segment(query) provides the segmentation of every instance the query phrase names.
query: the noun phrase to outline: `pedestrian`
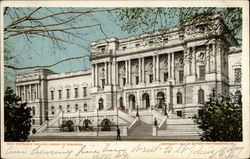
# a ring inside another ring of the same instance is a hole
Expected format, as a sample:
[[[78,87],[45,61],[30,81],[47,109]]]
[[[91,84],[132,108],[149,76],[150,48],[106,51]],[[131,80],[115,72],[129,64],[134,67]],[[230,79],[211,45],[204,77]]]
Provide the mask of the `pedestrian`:
[[[117,127],[117,140],[121,140],[120,133],[120,129],[118,125]]]

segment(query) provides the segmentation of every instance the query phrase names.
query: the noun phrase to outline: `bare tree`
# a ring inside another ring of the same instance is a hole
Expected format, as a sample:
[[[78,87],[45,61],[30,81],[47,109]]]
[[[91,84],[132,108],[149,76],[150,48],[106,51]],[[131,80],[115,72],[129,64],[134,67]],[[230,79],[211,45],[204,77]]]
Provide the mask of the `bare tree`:
[[[72,44],[82,48],[89,54],[89,48],[83,45],[81,41],[87,41],[83,38],[88,34],[88,29],[93,28],[100,31],[105,37],[107,37],[102,28],[102,25],[98,21],[94,19],[94,13],[109,12],[114,9],[88,8],[44,8],[40,7],[36,8],[10,8],[6,7],[4,10],[4,14],[6,23],[4,26],[4,40],[7,41],[15,37],[22,36],[26,40],[27,44],[32,45],[32,38],[40,37],[49,39],[54,45],[60,49],[64,49],[64,44]],[[83,56],[72,57],[65,59],[59,61],[53,64],[47,65],[41,65],[22,67],[17,67],[10,64],[4,64],[5,67],[17,70],[23,69],[27,69],[41,67],[50,67],[62,62],[70,60],[88,57],[88,55]],[[83,22],[89,17],[92,17],[93,20],[91,24]]]

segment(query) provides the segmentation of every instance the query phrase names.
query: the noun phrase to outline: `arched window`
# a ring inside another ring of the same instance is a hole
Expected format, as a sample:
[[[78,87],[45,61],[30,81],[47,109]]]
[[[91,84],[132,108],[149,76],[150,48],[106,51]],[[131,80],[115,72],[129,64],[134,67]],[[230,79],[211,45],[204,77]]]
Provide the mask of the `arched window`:
[[[51,113],[53,116],[54,112],[54,106],[51,106]]]
[[[183,93],[179,92],[177,94],[177,104],[182,104],[182,94]]]
[[[163,92],[158,92],[157,94],[158,108],[160,109],[165,107],[162,106],[165,106],[165,96]]]
[[[67,112],[70,112],[70,105],[67,105]]]
[[[123,106],[123,97],[120,97],[120,107],[122,110]]]
[[[33,105],[32,110],[32,114],[35,115],[35,107]]]
[[[100,110],[104,109],[103,100],[101,97],[98,102],[99,106],[99,110]]]
[[[198,102],[199,104],[203,104],[204,102],[204,90],[202,89],[201,88],[198,92]]]
[[[150,106],[150,102],[149,95],[146,93],[144,93],[142,97],[143,105],[144,108],[149,108]]]
[[[62,107],[63,106],[59,105],[59,111],[62,111]]]
[[[85,102],[84,107],[84,111],[87,111],[87,104]]]
[[[133,109],[135,109],[135,97],[132,93],[129,97],[129,107]]]

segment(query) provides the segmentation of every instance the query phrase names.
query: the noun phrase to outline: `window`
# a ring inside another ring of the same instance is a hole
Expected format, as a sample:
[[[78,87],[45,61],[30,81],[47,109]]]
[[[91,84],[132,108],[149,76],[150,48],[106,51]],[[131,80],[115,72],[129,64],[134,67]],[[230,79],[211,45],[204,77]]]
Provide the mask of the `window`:
[[[83,87],[83,96],[86,97],[87,95],[87,88],[85,87]]]
[[[70,112],[70,105],[67,105],[67,112]]]
[[[63,106],[59,105],[59,110],[62,111],[62,107]]]
[[[149,43],[149,46],[152,46],[153,45],[153,41],[149,41],[148,45]]]
[[[32,115],[35,115],[35,107],[33,105],[32,110]]]
[[[84,107],[84,111],[87,111],[87,104],[85,102]]]
[[[140,45],[141,44],[135,44],[135,45],[137,49]]]
[[[179,92],[177,94],[177,104],[182,104],[182,94],[183,93]]]
[[[69,89],[66,89],[66,97],[69,98],[70,98],[70,94]]]
[[[235,94],[236,99],[236,103],[241,105],[242,103],[242,98],[241,100],[242,96],[240,91],[237,91]]]
[[[104,89],[105,81],[105,79],[102,79],[101,82],[102,82],[101,87],[103,89]]]
[[[235,83],[240,83],[241,81],[241,68],[236,68],[235,71]]]
[[[75,98],[78,98],[78,88],[75,88]]]
[[[32,119],[32,123],[34,126],[35,122],[35,119]]]
[[[122,51],[125,51],[127,47],[125,46],[121,48],[124,50]]]
[[[136,77],[136,85],[138,85],[139,81],[139,77],[137,75]]]
[[[51,113],[53,116],[54,112],[54,106],[51,106]]]
[[[177,116],[182,117],[182,111],[177,111]]]
[[[51,100],[55,99],[54,98],[54,91],[51,91]]]
[[[58,98],[61,99],[62,99],[62,90],[58,90]]]
[[[75,112],[79,111],[78,110],[78,104],[75,104]]]
[[[201,88],[198,92],[198,102],[199,104],[203,104],[204,102],[204,90],[202,89]]]
[[[125,86],[126,82],[126,78],[123,78],[123,86]]]
[[[180,70],[179,73],[179,82],[183,82],[184,71],[182,70]]]
[[[200,65],[199,70],[200,79],[203,80],[205,79],[205,66],[201,66]]]
[[[149,83],[152,83],[153,81],[153,75],[151,73],[149,76]]]
[[[165,72],[164,75],[164,81],[167,81],[168,79],[168,72]]]

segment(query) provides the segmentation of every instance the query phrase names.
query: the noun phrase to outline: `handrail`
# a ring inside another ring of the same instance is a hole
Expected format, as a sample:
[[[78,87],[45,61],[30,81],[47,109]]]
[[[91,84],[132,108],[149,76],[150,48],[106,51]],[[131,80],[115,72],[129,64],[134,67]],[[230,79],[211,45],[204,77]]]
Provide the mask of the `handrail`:
[[[139,121],[139,118],[135,118],[135,120],[130,124],[128,128],[128,132],[130,132],[135,126]]]
[[[126,113],[122,112],[124,111],[118,110],[119,117],[121,117],[131,123],[134,122],[135,118]]]
[[[45,130],[47,127],[52,125],[57,121],[58,121],[62,113],[61,111],[56,117],[49,121],[45,121],[37,130],[37,132],[41,132]]]

